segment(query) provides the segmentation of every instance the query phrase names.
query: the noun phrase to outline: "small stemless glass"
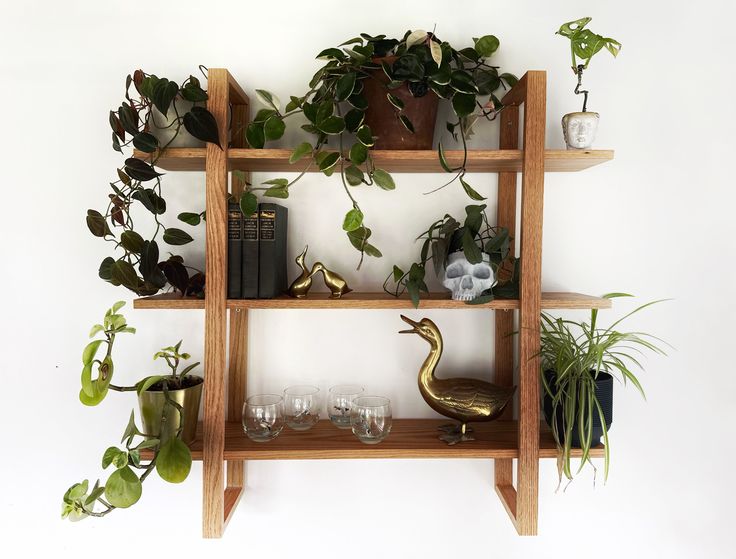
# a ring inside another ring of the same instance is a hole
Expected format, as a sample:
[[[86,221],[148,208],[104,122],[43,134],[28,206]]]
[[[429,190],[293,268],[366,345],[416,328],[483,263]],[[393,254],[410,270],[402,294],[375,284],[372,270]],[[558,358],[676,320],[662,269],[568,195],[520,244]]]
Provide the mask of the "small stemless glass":
[[[312,427],[319,421],[319,417],[321,405],[320,400],[320,391],[318,387],[309,385],[290,386],[284,390],[284,412],[286,424],[291,428],[298,431],[308,430]]]
[[[243,412],[242,421],[244,430],[247,436],[252,440],[258,442],[267,442],[277,437],[284,427],[283,406],[283,398],[277,394],[264,394],[248,397],[243,406]]]
[[[351,428],[350,419],[350,414],[353,400],[363,394],[364,390],[363,386],[346,384],[333,386],[329,390],[327,407],[330,421],[337,427],[343,429],[347,429]]]
[[[353,399],[350,417],[352,430],[354,435],[362,442],[368,444],[377,444],[386,438],[390,434],[392,423],[392,413],[389,399],[381,396],[361,396]]]

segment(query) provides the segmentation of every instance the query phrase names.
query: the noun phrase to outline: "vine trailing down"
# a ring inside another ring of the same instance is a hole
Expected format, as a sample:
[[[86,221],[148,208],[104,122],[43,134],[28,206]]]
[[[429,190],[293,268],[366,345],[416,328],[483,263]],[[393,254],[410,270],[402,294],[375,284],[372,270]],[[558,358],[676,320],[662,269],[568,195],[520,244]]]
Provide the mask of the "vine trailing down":
[[[194,239],[180,228],[164,226],[160,218],[166,211],[166,202],[162,190],[162,174],[154,168],[162,151],[174,141],[182,128],[199,140],[219,145],[219,131],[214,117],[203,105],[209,97],[196,77],[191,76],[181,84],[138,70],[126,78],[125,99],[117,110],[110,110],[109,121],[112,131],[112,148],[121,153],[130,145],[150,155],[147,160],[129,156],[117,171],[117,179],[110,183],[109,201],[105,212],[89,209],[86,218],[87,226],[93,235],[113,244],[115,255],[106,257],[99,266],[99,277],[115,285],[121,285],[140,295],[153,295],[169,284],[184,295],[204,296],[204,273],[186,264],[181,256],[169,253],[168,257],[161,258],[159,240],[173,247],[185,245]],[[136,230],[132,216],[134,208],[138,204],[154,218],[155,230],[147,240]],[[162,145],[155,134],[157,127],[153,117],[153,107],[171,122],[162,128],[171,134],[171,138]],[[179,220],[190,225],[198,225],[205,217],[205,213],[186,212],[179,215]],[[181,110],[184,101],[192,106],[187,110]]]
[[[281,139],[286,129],[286,120],[302,113],[307,121],[300,127],[315,138],[310,142],[301,142],[292,153],[289,162],[308,161],[296,179],[277,178],[266,181],[259,187],[247,186],[241,198],[241,208],[246,215],[253,214],[257,206],[256,190],[267,196],[287,198],[291,187],[314,165],[328,177],[338,170],[351,207],[345,215],[342,226],[350,242],[361,254],[359,268],[364,256],[381,257],[381,251],[369,241],[372,233],[352,189],[362,185],[395,190],[394,178],[385,170],[375,166],[371,153],[376,139],[366,119],[368,102],[363,92],[365,80],[375,80],[377,72],[383,72],[388,81],[379,80],[386,91],[386,98],[395,109],[396,117],[409,132],[414,133],[414,125],[404,112],[405,102],[391,91],[406,86],[414,98],[432,94],[451,103],[455,120],[446,123],[446,128],[455,140],[462,142],[464,158],[458,167],[449,166],[442,142],[438,145],[438,157],[443,170],[454,175],[449,184],[457,180],[471,199],[478,201],[485,199],[466,182],[467,140],[477,119],[493,120],[502,108],[501,102],[495,94],[498,90],[513,86],[518,80],[513,74],[499,72],[498,67],[488,64],[487,60],[499,47],[498,39],[493,34],[474,39],[474,46],[457,50],[430,31],[406,31],[402,39],[391,39],[383,35],[373,36],[363,33],[334,48],[326,48],[316,58],[327,62],[310,80],[308,91],[300,96],[292,96],[284,109],[275,94],[265,90],[256,90],[257,95],[267,108],[260,109],[246,131],[246,139],[251,148],[263,148],[267,141]],[[330,138],[336,139],[337,149],[329,149]],[[386,57],[392,57],[394,63],[387,62]]]

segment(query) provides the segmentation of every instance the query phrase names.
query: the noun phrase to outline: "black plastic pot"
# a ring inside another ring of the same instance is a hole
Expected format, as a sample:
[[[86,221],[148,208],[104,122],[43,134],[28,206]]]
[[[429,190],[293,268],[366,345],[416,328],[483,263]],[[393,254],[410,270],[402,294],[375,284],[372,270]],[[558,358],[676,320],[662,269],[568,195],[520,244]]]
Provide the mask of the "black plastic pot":
[[[601,406],[607,430],[612,425],[613,391],[613,377],[608,373],[600,372],[595,382],[595,392],[597,399]],[[591,447],[600,443],[600,439],[603,435],[603,430],[598,412],[593,409]],[[545,419],[548,425],[552,428],[552,420],[553,406],[552,399],[543,388],[544,395],[543,402],[543,408]],[[564,442],[564,433],[562,409],[559,405],[556,414],[557,430],[562,442]],[[576,448],[581,448],[577,422],[572,427],[572,440],[571,447]],[[549,370],[544,373],[547,382],[553,390],[556,384],[556,372]],[[578,410],[576,406],[575,417],[577,418]]]

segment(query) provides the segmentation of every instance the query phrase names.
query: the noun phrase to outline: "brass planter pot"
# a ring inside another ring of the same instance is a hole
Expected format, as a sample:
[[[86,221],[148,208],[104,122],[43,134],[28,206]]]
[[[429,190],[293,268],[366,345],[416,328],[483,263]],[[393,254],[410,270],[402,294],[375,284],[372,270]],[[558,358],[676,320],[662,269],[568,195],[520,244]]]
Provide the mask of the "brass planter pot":
[[[195,440],[202,390],[204,383],[202,377],[190,376],[190,380],[198,379],[197,384],[181,389],[168,391],[169,398],[181,406],[183,410],[181,414],[175,406],[166,404],[166,399],[163,391],[153,391],[149,389],[138,396],[144,431],[146,434],[160,439],[164,442],[176,434],[183,422],[183,429],[180,437],[187,445]]]

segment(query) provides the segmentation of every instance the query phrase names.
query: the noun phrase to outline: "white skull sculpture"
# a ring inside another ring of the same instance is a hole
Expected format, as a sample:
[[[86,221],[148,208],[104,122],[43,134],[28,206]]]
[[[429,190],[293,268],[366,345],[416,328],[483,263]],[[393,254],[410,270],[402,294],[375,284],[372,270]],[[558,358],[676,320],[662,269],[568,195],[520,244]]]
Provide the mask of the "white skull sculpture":
[[[496,284],[488,253],[483,253],[483,261],[472,265],[466,258],[463,252],[459,251],[449,255],[445,270],[442,285],[452,291],[452,300],[471,301]]]

